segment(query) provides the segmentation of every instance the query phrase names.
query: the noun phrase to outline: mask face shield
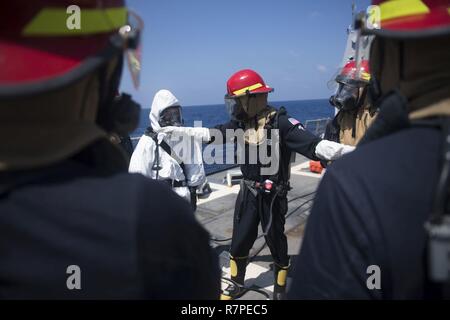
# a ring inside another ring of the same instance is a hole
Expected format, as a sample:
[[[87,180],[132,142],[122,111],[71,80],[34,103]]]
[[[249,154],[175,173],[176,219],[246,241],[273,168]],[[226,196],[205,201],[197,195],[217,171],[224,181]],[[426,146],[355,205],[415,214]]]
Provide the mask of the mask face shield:
[[[127,25],[120,28],[119,33],[125,41],[125,54],[128,64],[129,71],[135,88],[138,89],[140,82],[141,60],[141,50],[142,46],[141,39],[142,31],[143,33],[144,24],[142,20],[138,15],[131,11],[128,11],[128,20]]]
[[[268,92],[254,93],[247,92],[247,93],[237,96],[233,96],[225,95],[225,102],[226,108],[232,120],[241,121],[245,121],[249,119],[254,117],[267,107],[267,102]]]
[[[368,60],[369,56],[370,47],[372,39],[367,36],[361,36],[360,32],[357,30],[354,45],[355,49],[354,56],[349,59],[344,65],[335,79],[336,84],[338,85],[335,96],[330,102],[339,110],[350,110],[361,107],[363,101],[364,91],[370,81],[369,64]]]
[[[176,126],[181,127],[184,123],[184,121],[182,117],[181,107],[179,106],[174,106],[167,108],[161,112],[160,116],[159,123],[161,127],[170,126]]]
[[[225,105],[227,112],[229,115],[231,120],[238,121],[245,121],[247,118],[247,114],[242,104],[241,103],[240,99],[226,95],[225,98]]]
[[[329,100],[329,104],[333,107],[337,106],[335,104],[335,99],[336,95],[331,95],[333,96],[330,96]]]
[[[335,93],[335,95],[330,98],[330,104],[334,106],[339,110],[351,110],[359,107],[363,101],[362,97],[365,90],[369,83],[370,75],[367,71],[368,69],[368,63],[366,59],[363,67],[362,72],[358,72],[355,61],[351,60],[341,69],[339,75],[335,79],[337,87]],[[362,75],[365,78],[361,78]]]
[[[358,104],[360,96],[360,87],[355,84],[339,83],[338,89],[335,95],[330,99],[330,103],[332,103],[337,109],[342,110],[352,110],[358,107]]]
[[[350,27],[347,30],[347,38],[346,45],[341,63],[331,78],[327,83],[328,89],[335,91],[337,91],[339,83],[335,81],[341,72],[342,68],[350,61],[353,61],[355,57],[355,50],[356,46],[357,32]]]
[[[373,40],[373,36],[362,35],[358,29],[356,40],[355,49],[355,59],[356,71],[353,77],[356,80],[364,81],[365,82],[369,82],[370,78],[369,67],[368,62],[370,58],[370,53],[371,45]]]

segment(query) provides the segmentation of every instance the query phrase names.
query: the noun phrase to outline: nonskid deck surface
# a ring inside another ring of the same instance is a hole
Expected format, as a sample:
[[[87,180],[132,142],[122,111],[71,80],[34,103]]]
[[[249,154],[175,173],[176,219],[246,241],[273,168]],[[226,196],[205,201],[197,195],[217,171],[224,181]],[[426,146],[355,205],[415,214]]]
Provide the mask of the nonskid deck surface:
[[[205,199],[199,199],[196,216],[199,221],[210,233],[211,237],[220,241],[212,241],[211,244],[219,255],[223,277],[230,278],[228,252],[232,233],[232,227],[235,202],[239,189],[239,183],[235,183],[232,187],[228,187],[225,181],[226,171],[207,176],[213,192]],[[309,172],[309,161],[304,157],[297,155],[297,161],[292,165],[291,174],[291,190],[288,195],[288,210],[285,229],[288,241],[288,248],[292,263],[297,255],[300,247],[305,225],[321,175]],[[267,245],[261,250],[265,243],[264,237],[259,237],[256,241],[250,254],[251,257],[258,253],[249,264],[247,268],[245,286],[254,287],[265,292],[272,298],[274,277],[272,269],[272,259]],[[268,299],[263,294],[249,290],[240,299]],[[288,287],[291,281],[288,276]],[[260,227],[259,235],[263,234]]]

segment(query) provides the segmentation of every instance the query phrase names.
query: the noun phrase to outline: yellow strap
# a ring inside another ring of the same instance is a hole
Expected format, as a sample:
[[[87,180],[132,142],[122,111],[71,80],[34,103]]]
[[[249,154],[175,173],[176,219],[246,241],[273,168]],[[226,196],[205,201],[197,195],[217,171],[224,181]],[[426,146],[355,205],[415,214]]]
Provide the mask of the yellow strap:
[[[238,273],[238,270],[236,261],[232,259],[230,259],[230,272],[232,277],[236,277]]]
[[[368,73],[363,71],[362,73],[361,71],[361,78],[366,81],[369,81],[371,77],[372,76]]]
[[[232,300],[232,297],[228,295],[221,294],[220,296],[220,300]]]
[[[284,286],[286,285],[287,271],[288,270],[280,270],[278,273],[277,278],[277,282],[278,286]]]
[[[391,0],[382,3],[378,6],[380,7],[381,21],[397,18],[428,13],[430,12],[429,8],[420,0]]]
[[[244,93],[248,90],[249,91],[257,89],[262,87],[264,86],[260,83],[258,83],[253,85],[252,85],[241,89],[233,92],[234,95],[239,95]]]
[[[109,32],[117,29],[126,24],[127,18],[127,11],[126,6],[106,9],[85,9],[81,8],[80,13],[80,29],[69,29],[67,26],[67,19],[72,15],[66,12],[66,9],[56,8],[44,8],[28,23],[22,32],[23,36],[68,36],[73,35],[75,36]]]

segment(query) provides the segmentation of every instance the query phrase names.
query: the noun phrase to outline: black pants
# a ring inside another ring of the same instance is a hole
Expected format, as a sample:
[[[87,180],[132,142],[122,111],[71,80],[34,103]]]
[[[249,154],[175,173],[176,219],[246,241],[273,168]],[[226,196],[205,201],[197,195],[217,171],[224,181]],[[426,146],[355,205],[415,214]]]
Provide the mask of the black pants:
[[[260,221],[264,230],[270,220],[270,205],[274,195],[257,192],[259,193],[255,196],[246,186],[241,185],[241,189],[238,195],[234,213],[233,234],[230,254],[234,257],[247,257],[258,235],[258,226]],[[274,262],[282,266],[287,266],[289,262],[287,243],[287,239],[284,233],[285,216],[287,212],[287,196],[277,196],[273,205],[271,227],[265,239],[268,246],[271,252]]]

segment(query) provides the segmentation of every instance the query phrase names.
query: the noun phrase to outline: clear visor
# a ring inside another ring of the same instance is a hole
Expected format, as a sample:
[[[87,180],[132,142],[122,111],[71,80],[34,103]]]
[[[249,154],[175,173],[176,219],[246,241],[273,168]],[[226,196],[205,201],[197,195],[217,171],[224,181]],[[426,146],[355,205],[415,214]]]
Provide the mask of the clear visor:
[[[166,109],[161,112],[159,122],[161,126],[179,126],[183,125],[183,121],[181,107],[179,106],[174,106]]]
[[[231,97],[227,95],[225,97],[225,106],[231,120],[240,121],[242,121],[246,119],[247,115],[239,99],[240,98]]]
[[[358,30],[356,39],[355,48],[355,54],[356,72],[354,76],[355,79],[368,82],[368,75],[364,68],[362,61],[370,61],[370,53],[371,45],[373,40],[373,36],[367,36],[361,34],[360,30]]]
[[[353,60],[355,57],[356,46],[357,38],[357,32],[354,30],[348,30],[348,34],[346,46],[342,60],[340,66],[344,67],[347,62]]]
[[[138,89],[140,82],[141,63],[142,53],[141,55],[142,42],[141,42],[144,25],[142,19],[135,13],[129,10],[128,15],[128,20],[127,25],[123,26],[119,31],[121,35],[126,41],[126,45],[125,47],[126,51],[125,55],[132,80],[135,88]]]
[[[353,83],[360,86],[368,83],[370,76],[366,71],[362,61],[369,61],[371,44],[373,40],[373,36],[362,36],[358,30],[349,30],[346,47],[341,65],[334,74],[332,78],[328,81],[327,85],[330,90],[338,90],[339,83],[344,82]],[[350,72],[347,71],[345,75],[343,75],[343,70],[348,62],[355,61],[355,68]]]
[[[338,77],[342,71],[342,69],[348,62],[353,60],[355,56],[356,41],[357,35],[356,31],[348,28],[347,32],[348,36],[347,37],[346,45],[341,63],[339,65],[336,71],[332,76],[332,78],[328,81],[327,85],[328,89],[333,90],[337,90],[338,88],[338,82],[336,81]]]

